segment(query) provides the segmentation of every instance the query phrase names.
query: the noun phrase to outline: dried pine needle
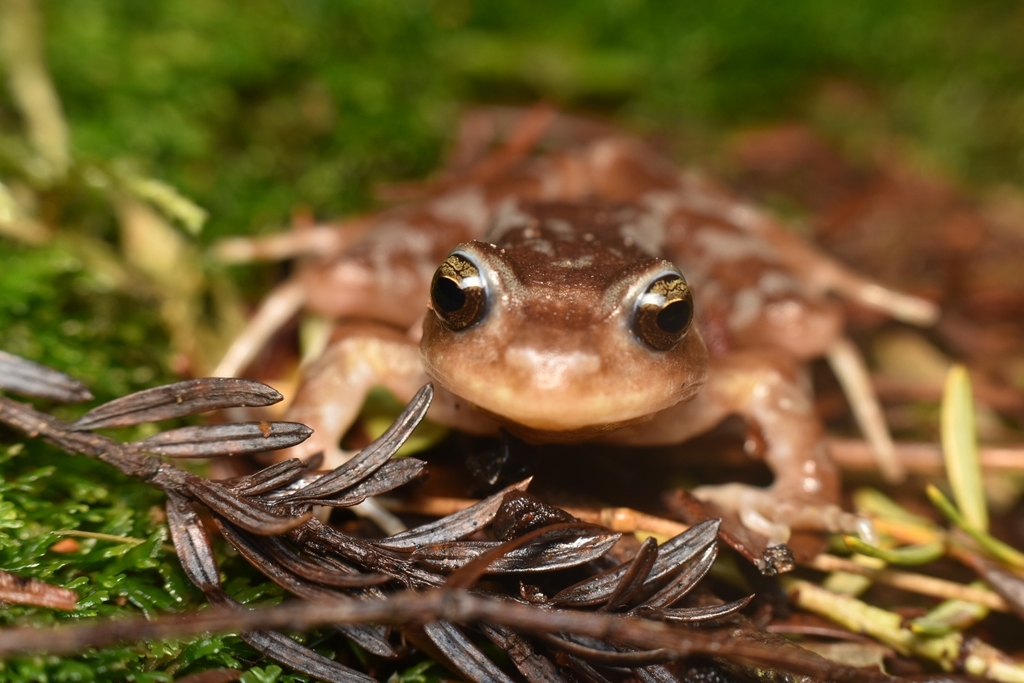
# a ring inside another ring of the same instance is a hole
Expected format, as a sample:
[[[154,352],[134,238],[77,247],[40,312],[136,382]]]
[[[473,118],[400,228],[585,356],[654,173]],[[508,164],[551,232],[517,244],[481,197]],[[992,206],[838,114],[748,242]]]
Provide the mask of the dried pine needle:
[[[115,535],[103,533],[69,529],[50,532],[55,536],[66,537],[78,537],[124,544],[138,545],[146,542],[146,539],[141,539],[133,537]]]
[[[1024,664],[1015,661],[1004,653],[974,638],[968,638],[958,632],[935,636],[923,635],[903,626],[903,619],[900,615],[872,606],[853,598],[834,594],[810,582],[788,579],[784,581],[794,604],[839,623],[853,631],[870,635],[905,655],[914,655],[933,661],[946,671],[951,671],[959,664],[969,674],[1007,683],[1019,683],[1024,680]]]
[[[959,632],[939,637],[922,637],[903,627],[903,619],[900,615],[873,606],[851,597],[835,594],[807,581],[787,579],[784,583],[794,604],[802,608],[828,618],[842,625],[853,632],[866,634],[891,647],[902,654],[921,656],[936,662],[945,670],[952,670],[964,638]]]
[[[868,576],[875,581],[911,592],[946,599],[960,599],[978,603],[997,611],[1008,612],[1009,608],[1001,597],[992,592],[921,574],[891,569],[876,569],[862,566],[848,559],[824,554],[816,557],[807,565],[818,570],[831,572],[840,571]]]

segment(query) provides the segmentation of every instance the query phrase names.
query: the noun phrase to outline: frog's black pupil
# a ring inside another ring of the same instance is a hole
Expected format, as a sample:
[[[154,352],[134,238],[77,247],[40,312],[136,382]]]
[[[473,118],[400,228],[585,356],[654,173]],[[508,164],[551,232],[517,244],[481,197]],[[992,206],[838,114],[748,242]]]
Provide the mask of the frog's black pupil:
[[[451,313],[459,310],[466,304],[466,295],[456,282],[446,277],[441,277],[436,280],[434,287],[433,294],[434,304],[446,312]]]
[[[670,334],[676,334],[682,331],[686,327],[690,320],[691,316],[691,305],[689,301],[685,300],[678,300],[668,304],[657,314],[656,321],[659,328],[663,331]]]

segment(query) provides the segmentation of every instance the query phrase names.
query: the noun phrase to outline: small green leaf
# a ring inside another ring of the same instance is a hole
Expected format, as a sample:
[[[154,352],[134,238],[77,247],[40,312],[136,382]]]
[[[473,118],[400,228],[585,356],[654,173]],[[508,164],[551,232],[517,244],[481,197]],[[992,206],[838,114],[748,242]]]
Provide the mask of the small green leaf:
[[[1018,568],[1024,568],[1024,554],[987,533],[971,527],[949,499],[945,497],[939,489],[932,485],[928,485],[925,490],[929,499],[951,522],[959,527],[988,552],[993,556],[1011,566]]]
[[[960,654],[964,639],[962,635],[955,632],[942,637],[928,638],[920,637],[904,626],[903,616],[850,597],[837,595],[809,582],[792,578],[784,578],[782,582],[794,604],[801,608],[825,617],[856,633],[865,634],[891,647],[901,654],[919,656],[935,662],[948,671]]]
[[[54,680],[62,683],[66,682],[87,683],[96,680],[95,671],[89,666],[81,662],[77,662],[72,660],[67,660],[61,663],[54,675]]]
[[[987,532],[989,521],[976,440],[975,417],[970,378],[965,366],[957,365],[952,367],[947,375],[941,410],[941,434],[948,479],[958,508],[969,525],[978,531]]]
[[[872,587],[872,580],[868,577],[862,575],[846,572],[833,572],[823,579],[821,586],[834,593],[853,597],[857,597],[861,595]]]
[[[947,600],[942,603],[924,615],[910,621],[909,626],[912,632],[922,635],[933,636],[942,636],[957,631],[963,631],[986,617],[990,612],[989,608],[974,602],[959,600]],[[989,589],[984,582],[977,581],[970,584],[972,588],[983,590]]]
[[[275,665],[268,665],[266,668],[254,667],[248,671],[239,679],[241,683],[274,683],[278,680],[282,673],[282,669]]]
[[[125,188],[139,198],[147,201],[159,209],[166,215],[180,222],[189,234],[194,236],[200,233],[209,215],[207,211],[182,194],[176,187],[158,179],[139,176],[123,169],[119,178]]]
[[[201,637],[183,649],[177,660],[176,664],[182,669],[203,658],[218,654],[225,648],[224,640],[226,636],[209,636],[207,637]]]
[[[446,671],[442,667],[431,661],[423,661],[401,672],[396,672],[389,678],[387,683],[440,683],[448,678]]]
[[[927,563],[941,558],[945,551],[945,544],[941,541],[925,544],[904,546],[890,549],[878,547],[867,543],[858,538],[850,536],[845,536],[844,541],[848,549],[861,554],[881,559],[890,564],[903,565],[918,565]]]

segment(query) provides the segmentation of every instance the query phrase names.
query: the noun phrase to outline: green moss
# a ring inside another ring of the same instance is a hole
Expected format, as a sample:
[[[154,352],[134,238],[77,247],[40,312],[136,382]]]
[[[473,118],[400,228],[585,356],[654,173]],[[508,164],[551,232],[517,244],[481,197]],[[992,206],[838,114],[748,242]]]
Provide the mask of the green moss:
[[[166,355],[167,343],[160,321],[144,296],[132,297],[114,289],[100,271],[87,269],[80,255],[64,243],[42,248],[31,248],[3,242],[0,251],[0,288],[3,298],[0,308],[0,348],[47,364],[70,373],[88,385],[97,397],[111,399],[172,377],[161,361]]]

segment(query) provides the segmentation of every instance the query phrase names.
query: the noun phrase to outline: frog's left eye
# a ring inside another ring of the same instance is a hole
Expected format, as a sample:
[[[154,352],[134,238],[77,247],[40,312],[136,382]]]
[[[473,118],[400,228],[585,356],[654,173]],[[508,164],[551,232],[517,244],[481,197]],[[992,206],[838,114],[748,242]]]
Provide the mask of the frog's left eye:
[[[676,345],[687,333],[693,318],[693,304],[691,292],[682,276],[677,273],[669,273],[653,281],[638,299],[633,315],[632,330],[641,341],[657,350],[666,351]]]
[[[477,266],[462,254],[456,253],[450,255],[438,269],[433,278],[430,289],[432,307],[441,322],[449,329],[455,331],[464,329],[482,320],[487,313],[487,295],[484,281]]]

